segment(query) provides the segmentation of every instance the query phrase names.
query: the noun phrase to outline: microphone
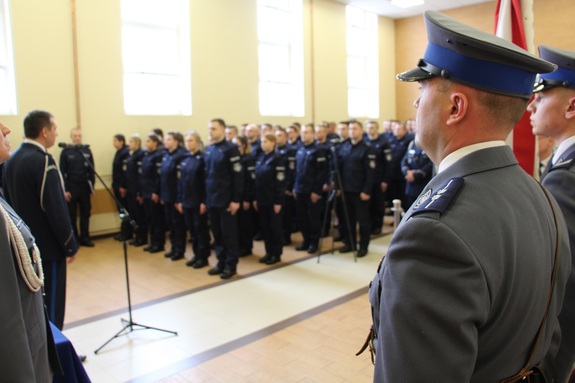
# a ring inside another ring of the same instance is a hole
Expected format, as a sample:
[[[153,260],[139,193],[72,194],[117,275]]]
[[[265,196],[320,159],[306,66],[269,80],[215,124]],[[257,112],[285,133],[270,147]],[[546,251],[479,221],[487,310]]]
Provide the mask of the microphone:
[[[62,142],[58,144],[58,147],[63,148],[74,148],[78,149],[83,148],[88,148],[91,146],[88,144],[83,144],[65,143]]]

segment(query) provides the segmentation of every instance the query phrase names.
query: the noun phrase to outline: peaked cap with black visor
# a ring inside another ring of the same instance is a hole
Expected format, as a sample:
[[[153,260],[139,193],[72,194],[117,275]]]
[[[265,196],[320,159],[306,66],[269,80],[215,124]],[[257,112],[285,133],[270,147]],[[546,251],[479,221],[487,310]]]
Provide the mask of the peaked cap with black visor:
[[[451,81],[488,92],[526,99],[531,97],[537,74],[552,72],[556,69],[556,65],[537,57],[508,41],[491,34],[475,29],[441,13],[434,11],[425,11],[424,17],[428,38],[428,44],[423,58],[419,60],[417,67],[397,75],[398,80],[411,82],[425,80],[435,76],[442,77]]]
[[[571,88],[575,90],[575,52],[557,48],[542,45],[539,48],[540,57],[557,65],[558,69],[551,73],[543,73],[537,76],[537,78],[534,89],[534,93],[557,87]]]

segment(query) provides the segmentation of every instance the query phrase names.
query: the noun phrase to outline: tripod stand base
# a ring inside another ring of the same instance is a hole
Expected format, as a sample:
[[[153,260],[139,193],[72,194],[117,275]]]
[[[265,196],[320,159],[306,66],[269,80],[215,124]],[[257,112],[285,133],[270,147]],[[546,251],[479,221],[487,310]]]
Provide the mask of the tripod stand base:
[[[93,352],[96,354],[114,339],[124,335],[130,334],[128,333],[139,330],[154,330],[173,334],[177,336],[178,334],[177,332],[139,324],[132,321],[121,318],[121,322],[125,324],[123,328],[101,346]]]

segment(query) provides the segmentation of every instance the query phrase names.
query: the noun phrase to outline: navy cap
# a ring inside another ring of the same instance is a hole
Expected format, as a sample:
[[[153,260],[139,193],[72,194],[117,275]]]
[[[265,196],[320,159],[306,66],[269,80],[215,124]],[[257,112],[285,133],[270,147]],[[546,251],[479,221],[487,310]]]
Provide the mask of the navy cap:
[[[537,92],[559,86],[569,88],[575,88],[575,52],[547,46],[539,46],[539,53],[542,58],[557,65],[558,69],[552,73],[545,73],[538,76],[535,85],[534,92]]]
[[[475,29],[441,13],[434,11],[425,11],[424,17],[428,38],[428,45],[423,57],[419,62],[417,68],[398,74],[397,79],[404,81],[421,81],[435,76],[439,76],[464,85],[493,93],[529,99],[533,91],[533,87],[537,74],[551,72],[557,69],[555,65],[537,57],[508,41],[491,34]]]

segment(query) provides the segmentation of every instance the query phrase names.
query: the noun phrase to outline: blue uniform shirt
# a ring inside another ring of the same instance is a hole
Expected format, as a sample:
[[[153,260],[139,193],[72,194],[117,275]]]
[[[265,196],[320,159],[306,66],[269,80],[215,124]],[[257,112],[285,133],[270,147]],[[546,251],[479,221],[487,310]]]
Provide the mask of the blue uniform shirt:
[[[255,199],[259,206],[264,206],[281,205],[283,204],[286,187],[286,170],[283,159],[280,153],[275,152],[260,154],[255,166]]]
[[[140,191],[140,176],[141,170],[142,160],[145,155],[144,151],[139,149],[126,158],[124,162],[124,168],[125,176],[121,185],[121,187],[127,189],[129,193],[139,195]]]
[[[432,162],[422,149],[417,146],[413,140],[410,144],[401,164],[402,173],[406,175],[408,170],[416,170],[414,176],[415,182],[406,182],[406,187],[405,194],[411,196],[418,196],[423,190],[432,177],[433,166]]]
[[[298,150],[296,154],[296,174],[294,188],[295,192],[299,194],[309,194],[313,193],[322,195],[323,185],[327,179],[328,171],[328,163],[324,147],[314,141],[314,142],[308,145],[302,145]]]
[[[179,147],[171,152],[166,152],[163,157],[161,166],[160,179],[160,199],[165,202],[174,203],[176,202],[178,190],[178,183],[180,167],[180,163],[188,153],[183,147]]]
[[[358,193],[363,193],[371,195],[376,173],[376,157],[375,150],[363,140],[353,144],[351,140],[348,140],[339,147],[338,154],[338,161],[340,173],[342,181],[342,187],[345,192]]]
[[[177,202],[181,202],[184,208],[198,208],[200,204],[205,203],[206,196],[205,189],[205,166],[203,154],[199,151],[194,154],[189,153],[180,163],[180,177],[178,185],[178,193]]]
[[[213,207],[226,207],[232,202],[240,203],[244,184],[243,175],[243,171],[239,151],[236,145],[225,140],[207,146],[204,157],[206,168],[206,203],[208,208]]]
[[[159,175],[161,170],[161,166],[164,150],[158,149],[151,152],[147,151],[143,157],[140,172],[140,193],[143,198],[150,199],[153,193],[159,194],[158,185]]]

